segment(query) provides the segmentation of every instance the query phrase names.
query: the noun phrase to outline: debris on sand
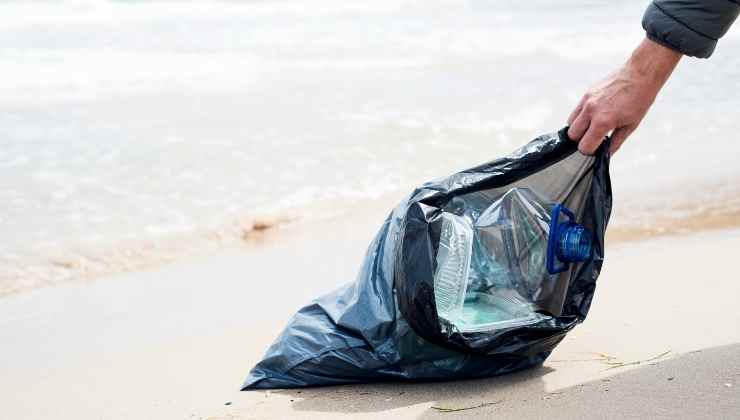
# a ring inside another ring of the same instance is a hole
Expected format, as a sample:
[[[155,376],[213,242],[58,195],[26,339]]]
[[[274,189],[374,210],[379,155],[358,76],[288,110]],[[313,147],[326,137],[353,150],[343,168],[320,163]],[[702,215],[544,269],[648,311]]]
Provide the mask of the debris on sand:
[[[461,407],[458,408],[450,407],[432,406],[431,408],[440,412],[455,412],[476,409],[481,408],[501,403],[503,400],[498,401],[490,402],[485,402],[478,405],[473,406]]]
[[[600,358],[596,359],[610,366],[607,369],[607,370],[629,366],[642,364],[654,361],[662,358],[671,353],[671,350],[668,350],[651,358],[645,359],[626,362],[620,361],[615,357],[607,354],[601,353],[596,353]]]
[[[606,370],[634,365],[637,365],[654,361],[663,357],[671,353],[671,349],[658,355],[648,359],[625,362],[618,360],[618,358],[605,353],[594,353],[598,357],[583,359],[560,359],[550,360],[549,362],[557,363],[578,362],[585,362],[598,361],[610,365]]]
[[[548,393],[541,398],[544,400],[549,400],[557,397],[563,394],[563,391],[555,391],[557,392],[552,392]]]

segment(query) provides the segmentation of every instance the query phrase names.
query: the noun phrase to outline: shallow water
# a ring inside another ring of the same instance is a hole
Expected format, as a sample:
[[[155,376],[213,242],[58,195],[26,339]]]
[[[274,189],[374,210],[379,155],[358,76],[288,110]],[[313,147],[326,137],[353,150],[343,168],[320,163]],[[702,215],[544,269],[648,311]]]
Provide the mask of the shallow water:
[[[643,35],[639,22],[645,2],[567,1],[517,1],[299,2],[119,2],[74,0],[57,2],[13,2],[0,5],[0,182],[0,292],[75,278],[84,273],[107,274],[146,261],[171,260],[196,248],[239,240],[257,219],[305,218],[316,205],[335,214],[350,204],[407,190],[413,185],[502,155],[539,134],[559,129],[584,89],[621,63]],[[740,37],[735,29],[721,41],[715,56],[709,61],[685,60],[640,128],[613,163],[617,223],[650,225],[654,217],[668,218],[667,202],[734,206],[740,144],[734,140],[738,124],[731,111],[740,106]]]

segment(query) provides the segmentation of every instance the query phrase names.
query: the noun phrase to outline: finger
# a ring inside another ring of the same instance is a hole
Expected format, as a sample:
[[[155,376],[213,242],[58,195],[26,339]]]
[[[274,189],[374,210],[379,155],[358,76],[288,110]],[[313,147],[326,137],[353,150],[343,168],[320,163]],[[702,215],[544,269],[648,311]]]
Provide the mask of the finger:
[[[609,151],[610,155],[614,155],[619,149],[624,142],[632,133],[635,129],[635,127],[629,126],[625,126],[617,129],[612,133],[611,140],[610,150]]]
[[[598,148],[601,143],[612,127],[597,120],[598,121],[592,121],[586,133],[579,142],[578,147],[580,152],[587,155],[592,155]]]
[[[572,125],[576,118],[581,112],[585,101],[585,97],[586,96],[582,97],[577,106],[571,113],[567,120],[568,125]]]
[[[582,109],[579,115],[575,118],[573,122],[570,126],[568,130],[567,134],[570,139],[574,141],[578,141],[586,132],[589,127],[590,123],[590,116]]]

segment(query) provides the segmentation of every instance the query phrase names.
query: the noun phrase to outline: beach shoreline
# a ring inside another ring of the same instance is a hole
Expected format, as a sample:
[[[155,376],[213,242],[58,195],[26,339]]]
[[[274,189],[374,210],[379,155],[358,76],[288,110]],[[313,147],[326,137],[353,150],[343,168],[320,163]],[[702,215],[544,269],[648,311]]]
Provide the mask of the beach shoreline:
[[[387,212],[366,207],[344,222],[326,221],[328,225],[295,226],[287,241],[283,232],[272,238],[265,236],[259,245],[194,261],[123,274],[89,283],[70,283],[0,298],[0,330],[4,359],[14,361],[3,369],[0,390],[4,395],[3,414],[11,418],[47,418],[53,412],[75,413],[76,418],[251,418],[341,418],[351,412],[354,418],[376,417],[378,410],[391,418],[424,417],[440,404],[458,406],[498,399],[501,392],[517,400],[535,380],[542,396],[649,364],[630,363],[656,358],[655,363],[694,351],[740,342],[740,318],[733,299],[740,294],[740,283],[734,281],[733,250],[740,248],[740,230],[721,230],[660,237],[608,245],[606,260],[588,319],[568,335],[534,378],[523,381],[493,378],[471,387],[466,381],[441,384],[382,384],[285,392],[238,392],[241,382],[291,316],[299,307],[353,279],[368,244]],[[446,388],[464,390],[459,393],[437,393]],[[612,361],[625,365],[610,369]],[[425,398],[411,398],[420,392]]]
[[[118,277],[124,274],[158,269],[169,266],[207,260],[215,256],[237,252],[252,252],[268,244],[288,244],[296,238],[316,237],[321,238],[328,232],[356,229],[366,233],[364,237],[372,239],[372,229],[377,229],[390,211],[411,190],[397,191],[357,201],[335,200],[321,201],[301,207],[235,219],[211,230],[199,230],[156,239],[133,240],[92,247],[74,248],[33,257],[37,260],[27,262],[23,270],[17,268],[23,261],[15,261],[12,268],[0,269],[0,298],[70,283],[87,283]],[[618,246],[623,243],[640,241],[667,236],[679,236],[707,231],[717,231],[740,228],[740,190],[727,183],[720,185],[710,184],[695,186],[689,189],[679,188],[626,194],[614,209],[606,235],[607,246]]]

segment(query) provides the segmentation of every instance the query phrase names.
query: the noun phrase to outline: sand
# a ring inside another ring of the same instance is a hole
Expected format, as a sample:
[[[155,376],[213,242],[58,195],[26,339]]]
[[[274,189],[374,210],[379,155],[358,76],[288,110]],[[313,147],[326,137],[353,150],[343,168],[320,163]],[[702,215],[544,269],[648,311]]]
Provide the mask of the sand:
[[[541,379],[551,370],[548,366],[495,379],[463,381],[448,383],[393,385],[389,384],[352,386],[335,389],[297,390],[273,392],[253,407],[227,410],[215,419],[253,419],[266,418],[265,413],[255,408],[261,405],[279,405],[274,401],[293,400],[287,403],[295,412],[284,410],[277,412],[282,418],[370,418],[381,413],[387,418],[485,418],[566,420],[581,419],[668,419],[737,418],[740,408],[740,345],[730,345],[704,350],[699,350],[664,361],[651,363],[642,368],[621,372],[612,376],[557,390],[546,390]]]
[[[257,245],[199,261],[126,274],[96,282],[71,284],[0,298],[0,417],[15,419],[68,418],[82,419],[293,418],[376,418],[475,417],[500,413],[506,418],[592,418],[597,409],[600,417],[645,417],[646,412],[674,418],[726,418],[739,410],[740,390],[737,346],[706,350],[740,342],[739,280],[735,270],[740,231],[729,230],[668,236],[611,245],[589,318],[563,341],[542,368],[500,378],[430,384],[379,384],[268,392],[238,392],[240,384],[291,314],[303,304],[352,278],[384,211],[368,210],[360,223],[326,221],[309,227],[295,227],[262,237]],[[442,413],[436,408],[476,408]]]

